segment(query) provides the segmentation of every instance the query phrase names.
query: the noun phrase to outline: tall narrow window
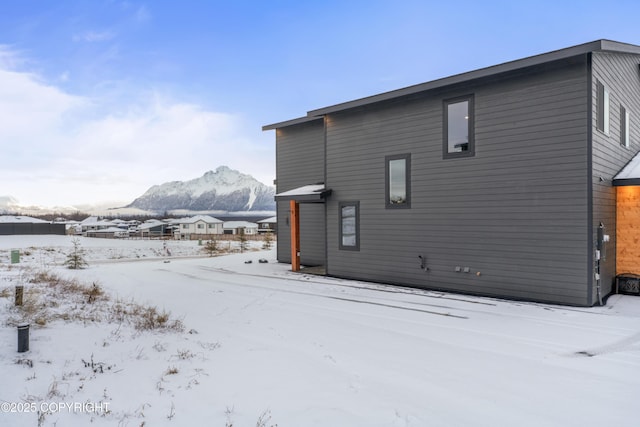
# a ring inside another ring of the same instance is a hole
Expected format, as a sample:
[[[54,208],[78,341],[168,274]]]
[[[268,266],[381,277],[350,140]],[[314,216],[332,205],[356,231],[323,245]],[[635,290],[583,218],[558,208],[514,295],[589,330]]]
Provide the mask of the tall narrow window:
[[[599,80],[597,83],[597,129],[603,132],[608,135],[609,134],[610,108],[609,91]]]
[[[359,202],[340,202],[339,206],[340,212],[340,243],[339,248],[345,250],[359,250]]]
[[[630,144],[630,138],[629,134],[630,126],[630,116],[629,112],[625,108],[621,106],[620,111],[620,142],[623,147],[629,148]]]
[[[444,101],[444,113],[443,133],[444,137],[443,146],[443,157],[447,158],[471,156],[475,155],[474,132],[474,96],[467,96]]]
[[[386,192],[386,198],[385,203],[387,208],[410,208],[410,180],[411,172],[410,168],[411,162],[411,154],[400,155],[388,156],[385,158],[386,164],[385,172]]]

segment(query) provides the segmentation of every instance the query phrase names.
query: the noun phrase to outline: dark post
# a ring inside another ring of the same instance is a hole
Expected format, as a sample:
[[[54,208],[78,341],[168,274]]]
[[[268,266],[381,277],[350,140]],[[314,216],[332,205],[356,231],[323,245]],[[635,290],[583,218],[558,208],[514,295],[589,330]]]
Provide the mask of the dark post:
[[[15,288],[15,306],[22,306],[23,304],[23,300],[24,286],[20,285],[16,285]]]
[[[28,323],[24,323],[17,326],[18,332],[18,353],[29,351],[29,329],[30,325]]]

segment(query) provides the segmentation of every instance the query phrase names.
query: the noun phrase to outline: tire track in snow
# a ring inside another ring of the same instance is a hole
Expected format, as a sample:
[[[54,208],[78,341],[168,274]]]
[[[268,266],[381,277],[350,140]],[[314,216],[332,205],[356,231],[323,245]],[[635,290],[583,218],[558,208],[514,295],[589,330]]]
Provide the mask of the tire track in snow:
[[[383,307],[419,312],[447,317],[462,319],[468,319],[468,317],[462,315],[411,307],[404,305],[397,304],[383,303],[351,294],[352,298],[324,294],[317,292],[287,289],[270,285],[254,285],[246,283],[233,283],[232,286],[241,286],[247,288],[253,288],[263,290],[267,290],[267,286],[269,290],[277,292],[288,293],[329,299],[373,305]],[[222,269],[201,267],[202,270],[229,274],[230,275],[258,277],[262,279],[275,280],[279,281],[283,280],[299,282],[298,279],[239,273],[233,271]],[[194,275],[172,270],[163,270],[169,272],[193,279],[208,280]],[[414,304],[454,310],[461,310],[457,308],[440,305],[434,305],[422,303],[416,303],[400,301],[400,303],[405,302],[410,304]],[[376,289],[367,289],[374,291]]]
[[[588,357],[592,357],[601,355],[626,351],[640,351],[640,332],[638,332],[625,338],[606,345],[577,352],[574,354]]]

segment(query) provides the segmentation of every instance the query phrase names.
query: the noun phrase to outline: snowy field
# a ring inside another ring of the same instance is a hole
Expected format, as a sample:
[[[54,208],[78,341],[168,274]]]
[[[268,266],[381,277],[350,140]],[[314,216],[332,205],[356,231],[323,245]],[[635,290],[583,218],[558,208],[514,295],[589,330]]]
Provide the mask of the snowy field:
[[[517,302],[409,289],[292,273],[289,265],[276,263],[274,249],[215,257],[203,257],[197,242],[168,242],[170,258],[161,241],[80,239],[90,266],[83,270],[69,270],[61,266],[72,246],[69,236],[0,236],[0,373],[0,426],[220,426],[224,427],[349,426],[640,426],[640,297],[613,295],[605,307],[577,308]],[[138,307],[170,315],[165,327],[141,329],[121,315],[125,308]],[[57,291],[47,293],[47,284],[31,279],[46,277],[101,290],[101,294],[83,293],[73,298]],[[14,304],[14,286],[25,285],[25,306],[48,314],[29,320]],[[18,354],[16,322],[30,321],[30,351]],[[10,264],[11,249],[21,249],[21,263]]]

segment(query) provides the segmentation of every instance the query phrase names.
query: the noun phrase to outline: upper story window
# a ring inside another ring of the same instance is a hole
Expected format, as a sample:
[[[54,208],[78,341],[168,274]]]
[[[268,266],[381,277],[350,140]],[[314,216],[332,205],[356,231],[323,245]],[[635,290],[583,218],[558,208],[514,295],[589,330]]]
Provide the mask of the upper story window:
[[[187,224],[182,224],[182,228],[184,229],[188,229],[189,227],[189,225]]]
[[[385,204],[387,208],[410,208],[410,187],[411,165],[411,154],[403,154],[401,155],[386,156],[385,161],[386,164],[385,171],[386,195]]]
[[[204,228],[204,224],[200,223],[198,223],[197,226],[198,229],[202,229]]]
[[[610,126],[610,99],[609,91],[602,82],[598,81],[597,84],[597,129],[603,132],[608,135]]]
[[[475,155],[474,126],[474,98],[472,94],[468,96],[445,100],[443,104],[444,109],[443,113],[444,117],[443,130],[444,141],[443,142],[443,158],[466,157]]]
[[[340,202],[339,206],[340,214],[340,241],[339,248],[343,250],[350,250],[359,251],[359,202]]]
[[[620,143],[623,147],[628,148],[630,147],[630,137],[629,133],[630,129],[630,115],[628,111],[625,107],[621,106],[620,109]]]

